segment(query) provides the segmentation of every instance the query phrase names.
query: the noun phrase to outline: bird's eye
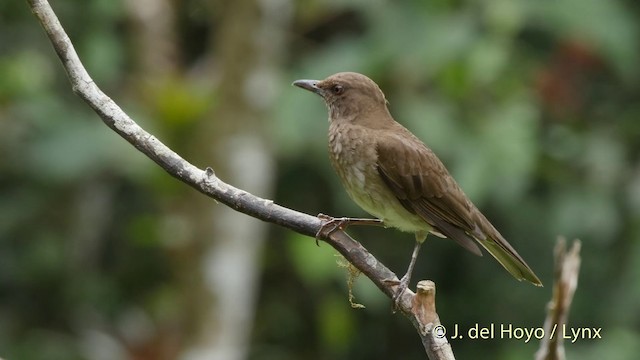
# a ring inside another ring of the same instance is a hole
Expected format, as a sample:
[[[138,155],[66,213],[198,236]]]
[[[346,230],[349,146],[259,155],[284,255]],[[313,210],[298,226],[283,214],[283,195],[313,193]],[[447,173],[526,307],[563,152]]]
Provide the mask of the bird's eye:
[[[344,91],[344,87],[341,85],[334,85],[331,89],[332,93],[336,95],[339,95],[343,93]]]

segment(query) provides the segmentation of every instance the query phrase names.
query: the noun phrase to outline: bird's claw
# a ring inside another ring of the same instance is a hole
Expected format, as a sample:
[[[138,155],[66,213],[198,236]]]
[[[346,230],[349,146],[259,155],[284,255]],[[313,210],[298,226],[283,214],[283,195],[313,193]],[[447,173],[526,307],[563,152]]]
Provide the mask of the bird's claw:
[[[322,237],[327,237],[337,230],[342,228],[345,223],[348,222],[348,218],[334,218],[330,216],[321,213],[316,216],[323,221],[323,223],[320,228],[317,232],[315,236],[316,241],[316,245],[319,246],[319,239]]]
[[[396,278],[392,279],[384,280],[384,282],[389,284],[392,286],[398,286],[392,298],[393,304],[392,308],[394,313],[400,308],[400,304],[402,296],[407,289],[410,281],[410,277],[406,274],[399,280]]]
[[[352,225],[382,226],[384,226],[384,221],[380,219],[356,218],[349,218],[347,217],[335,218],[321,213],[317,215],[319,219],[324,221],[320,228],[316,234],[316,244],[318,244],[318,240],[322,237],[327,237],[337,230],[344,230],[348,227]]]

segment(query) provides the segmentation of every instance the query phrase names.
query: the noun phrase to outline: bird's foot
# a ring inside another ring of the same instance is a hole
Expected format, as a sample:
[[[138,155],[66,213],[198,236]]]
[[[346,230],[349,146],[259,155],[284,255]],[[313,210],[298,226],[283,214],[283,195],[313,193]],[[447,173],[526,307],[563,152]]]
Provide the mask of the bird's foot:
[[[383,281],[393,286],[398,286],[393,297],[392,296],[393,306],[393,312],[397,311],[400,307],[400,304],[402,296],[407,289],[410,281],[410,277],[409,274],[405,274],[398,282],[397,278],[396,278]]]
[[[323,223],[320,228],[317,232],[315,237],[316,239],[316,244],[319,246],[318,240],[322,237],[327,237],[337,230],[343,230],[352,225],[361,225],[384,226],[383,220],[377,219],[351,218],[346,217],[336,218],[321,213],[316,216],[321,220],[323,220]]]
[[[347,222],[348,218],[334,218],[330,216],[321,213],[316,216],[323,221],[323,223],[320,228],[317,232],[315,236],[316,240],[316,245],[319,246],[319,239],[322,237],[327,237],[337,230],[339,229],[343,229],[346,222]]]

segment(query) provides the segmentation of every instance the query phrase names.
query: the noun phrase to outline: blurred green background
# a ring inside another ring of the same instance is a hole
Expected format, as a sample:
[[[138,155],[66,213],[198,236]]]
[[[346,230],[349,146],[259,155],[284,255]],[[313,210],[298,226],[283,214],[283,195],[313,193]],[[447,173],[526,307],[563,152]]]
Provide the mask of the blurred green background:
[[[435,150],[470,197],[535,270],[547,287],[539,288],[516,282],[491,257],[477,258],[451,242],[430,237],[423,249],[413,278],[436,281],[438,311],[444,325],[538,327],[544,323],[546,303],[551,297],[552,251],[558,234],[583,240],[581,275],[569,320],[573,327],[602,327],[602,339],[566,343],[568,359],[633,359],[640,351],[640,2],[616,0],[369,1],[271,0],[213,1],[199,0],[55,0],[52,4],[95,82],[145,128],[198,167],[212,166],[223,180],[289,207],[313,214],[365,216],[344,194],[326,156],[327,111],[319,98],[289,85],[297,78],[322,78],[339,71],[359,71],[373,78],[386,93],[393,115]],[[353,289],[364,310],[351,310],[347,298],[346,271],[336,265],[335,252],[328,246],[224,208],[173,179],[102,124],[98,117],[74,94],[49,42],[25,1],[0,1],[0,358],[9,359],[425,359],[415,329],[400,315],[391,313],[391,303],[363,276]],[[413,236],[390,229],[350,228],[350,232],[396,273],[404,273],[413,244]],[[515,339],[451,340],[458,359],[531,359],[539,344]]]

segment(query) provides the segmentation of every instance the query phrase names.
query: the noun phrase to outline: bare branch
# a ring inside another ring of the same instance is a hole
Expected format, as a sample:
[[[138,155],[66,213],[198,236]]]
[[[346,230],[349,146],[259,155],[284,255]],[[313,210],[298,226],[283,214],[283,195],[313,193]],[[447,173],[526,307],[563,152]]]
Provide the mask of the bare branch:
[[[567,253],[565,238],[560,237],[554,250],[555,263],[554,282],[552,299],[547,306],[547,317],[545,321],[544,328],[545,334],[555,334],[554,336],[544,337],[541,342],[539,350],[535,354],[535,360],[565,360],[565,353],[563,343],[563,337],[558,335],[567,323],[569,310],[572,302],[573,296],[577,287],[581,259],[580,256],[581,242],[575,239],[571,248]]]
[[[319,218],[278,205],[270,200],[260,198],[226,183],[216,177],[212,169],[201,170],[185,160],[136,123],[111,99],[99,89],[83,66],[69,38],[62,27],[56,15],[46,0],[27,0],[32,10],[44,28],[68,75],[74,92],[79,96],[99,115],[103,122],[171,175],[200,192],[238,211],[258,219],[279,225],[314,238],[323,223]],[[453,359],[453,354],[444,334],[433,331],[440,324],[435,309],[435,286],[432,282],[420,283],[418,295],[406,289],[398,308],[417,329],[430,359]],[[370,279],[384,293],[391,299],[399,282],[397,276],[380,262],[359,243],[342,231],[336,231],[320,239],[333,247]]]
[[[412,311],[416,319],[414,324],[421,334],[421,338],[429,359],[455,359],[451,347],[446,338],[446,330],[441,324],[435,308],[435,294],[436,292],[435,283],[429,280],[422,280],[417,285],[417,293],[413,300],[413,304]]]

